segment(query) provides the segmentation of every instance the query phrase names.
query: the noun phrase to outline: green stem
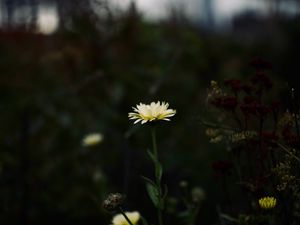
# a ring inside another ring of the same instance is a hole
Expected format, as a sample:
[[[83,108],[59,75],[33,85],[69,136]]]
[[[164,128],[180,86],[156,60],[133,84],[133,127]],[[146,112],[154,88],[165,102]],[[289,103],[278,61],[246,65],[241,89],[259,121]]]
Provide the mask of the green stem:
[[[121,213],[129,224],[132,225],[134,225],[132,223],[123,210],[122,207],[119,207],[119,209]]]
[[[157,210],[158,218],[159,225],[163,225],[162,214],[162,195],[161,186],[160,167],[160,163],[158,157],[157,145],[156,136],[156,130],[154,126],[151,131],[152,140],[153,150],[153,154],[155,161],[154,160],[155,173],[155,177],[156,185],[158,193],[158,197],[159,201],[157,206]]]
[[[157,145],[156,140],[156,130],[154,126],[151,131],[152,138],[153,152],[153,153],[155,157],[156,161],[158,161]]]
[[[298,116],[297,102],[295,96],[295,90],[293,87],[291,90],[292,95],[291,93],[291,95],[293,107],[294,115],[294,121],[295,121],[297,136],[299,140],[300,133],[299,135],[299,132]]]
[[[278,141],[277,144],[277,145],[287,153],[299,162],[300,162],[300,158],[295,155],[291,152],[290,151],[289,149],[282,144],[281,145]]]
[[[273,217],[273,215],[268,215],[268,221],[269,225],[276,225],[276,223]]]

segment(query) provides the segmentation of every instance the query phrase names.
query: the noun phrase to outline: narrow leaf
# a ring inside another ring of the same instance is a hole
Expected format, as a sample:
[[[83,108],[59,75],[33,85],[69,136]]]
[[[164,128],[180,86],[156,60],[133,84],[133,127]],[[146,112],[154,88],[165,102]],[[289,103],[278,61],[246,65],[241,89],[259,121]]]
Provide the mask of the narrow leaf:
[[[155,206],[158,207],[159,205],[159,201],[160,201],[158,197],[158,192],[156,188],[156,187],[149,183],[147,183],[146,186],[147,191],[150,198]]]
[[[141,175],[141,178],[144,180],[146,180],[144,181],[154,186],[156,186],[154,182],[154,181],[151,180],[151,179]]]
[[[157,159],[156,158],[150,150],[147,150],[147,152],[153,162],[156,163]]]
[[[157,171],[157,176],[159,179],[160,181],[162,177],[163,169],[161,163],[157,162],[156,165],[157,165],[157,169],[156,173]]]
[[[142,216],[141,218],[142,224],[143,225],[148,225],[148,223],[146,219]]]

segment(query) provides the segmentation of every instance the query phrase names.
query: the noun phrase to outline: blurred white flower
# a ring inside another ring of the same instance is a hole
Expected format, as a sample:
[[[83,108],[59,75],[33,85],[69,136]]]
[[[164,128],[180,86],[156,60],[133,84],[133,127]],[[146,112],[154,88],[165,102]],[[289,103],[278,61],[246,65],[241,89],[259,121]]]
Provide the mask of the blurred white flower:
[[[206,194],[204,190],[200,187],[194,187],[191,191],[192,201],[196,203],[198,203],[204,200],[206,196]]]
[[[83,138],[82,143],[83,147],[94,146],[102,142],[103,140],[103,135],[99,133],[92,133],[87,135]]]
[[[131,222],[133,225],[137,225],[137,224],[140,219],[140,213],[136,211],[132,212],[125,212],[125,214]],[[112,220],[112,224],[115,225],[130,225],[122,214],[118,214],[114,216]]]
[[[133,107],[134,112],[129,113],[128,115],[129,119],[133,120],[137,120],[133,123],[135,123],[141,122],[142,125],[143,123],[155,121],[160,120],[170,121],[169,117],[171,117],[175,115],[176,114],[176,110],[170,109],[168,109],[169,105],[168,103],[158,101],[157,103],[153,102],[150,103],[152,104],[145,104],[141,103],[135,107]]]
[[[98,169],[99,170],[95,170],[93,174],[93,181],[95,182],[99,182],[104,180],[105,178],[105,176],[102,170]]]

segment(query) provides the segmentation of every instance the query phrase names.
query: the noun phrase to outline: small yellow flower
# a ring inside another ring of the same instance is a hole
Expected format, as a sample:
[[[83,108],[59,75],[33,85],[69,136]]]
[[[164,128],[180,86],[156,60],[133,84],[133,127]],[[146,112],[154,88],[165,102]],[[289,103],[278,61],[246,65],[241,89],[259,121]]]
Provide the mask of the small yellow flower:
[[[82,141],[82,145],[85,147],[92,146],[94,146],[102,142],[103,140],[103,135],[99,133],[91,133],[93,134],[89,134],[84,137]]]
[[[219,86],[218,85],[217,81],[213,80],[212,79],[210,83],[212,88],[213,87]]]
[[[262,209],[271,209],[275,207],[276,205],[276,198],[272,197],[264,197],[259,199],[259,204]]]
[[[222,95],[222,91],[217,82],[213,80],[212,80],[210,84],[210,87],[208,91],[208,97],[207,95],[208,100],[215,97],[220,96]]]
[[[140,220],[140,213],[136,211],[134,212],[125,212],[125,214],[131,222],[133,225],[137,225],[139,220]],[[122,214],[118,214],[114,216],[112,220],[112,224],[115,225],[130,225]]]
[[[129,113],[128,115],[129,119],[133,120],[137,120],[133,123],[137,124],[135,123],[141,122],[141,124],[154,121],[161,120],[170,121],[169,117],[171,117],[175,115],[176,114],[176,110],[170,109],[168,109],[169,105],[168,103],[158,101],[157,103],[153,102],[150,104],[145,104],[141,103],[135,107],[133,107],[134,112]]]

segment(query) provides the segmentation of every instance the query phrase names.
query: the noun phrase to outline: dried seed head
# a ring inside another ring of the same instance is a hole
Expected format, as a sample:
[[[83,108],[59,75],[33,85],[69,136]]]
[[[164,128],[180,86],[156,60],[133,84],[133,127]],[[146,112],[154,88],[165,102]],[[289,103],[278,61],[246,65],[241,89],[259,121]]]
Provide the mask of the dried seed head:
[[[124,196],[122,194],[118,193],[113,193],[109,194],[107,198],[104,200],[102,205],[105,210],[110,211],[114,211],[120,206],[121,206],[124,200]]]

